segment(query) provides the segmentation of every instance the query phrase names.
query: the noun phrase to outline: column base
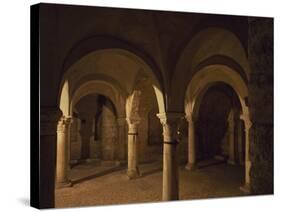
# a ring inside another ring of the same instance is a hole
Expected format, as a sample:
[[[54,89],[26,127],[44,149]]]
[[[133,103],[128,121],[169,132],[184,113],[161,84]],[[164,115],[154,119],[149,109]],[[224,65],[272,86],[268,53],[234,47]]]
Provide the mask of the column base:
[[[251,193],[250,190],[250,185],[248,184],[244,184],[244,185],[240,187],[240,190],[244,192],[246,194],[250,194]]]
[[[194,170],[198,169],[197,168],[196,164],[192,163],[188,163],[185,167],[185,169],[190,171]]]
[[[72,183],[69,179],[68,181],[64,182],[56,183],[56,188],[59,189],[63,188],[72,187],[73,184]]]
[[[140,177],[141,175],[138,169],[138,168],[134,170],[127,170],[127,175],[130,180],[135,179]]]
[[[178,194],[176,195],[167,197],[166,195],[162,195],[162,201],[174,201],[179,200],[179,195]]]

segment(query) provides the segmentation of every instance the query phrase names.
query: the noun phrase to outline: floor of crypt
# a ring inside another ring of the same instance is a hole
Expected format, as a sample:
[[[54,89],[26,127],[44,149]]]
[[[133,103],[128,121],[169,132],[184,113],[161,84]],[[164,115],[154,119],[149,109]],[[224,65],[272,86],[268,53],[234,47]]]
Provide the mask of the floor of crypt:
[[[115,204],[141,203],[146,202],[156,202],[161,201],[162,187],[162,161],[155,161],[153,162],[140,164],[141,177],[133,180],[128,180],[126,173],[126,165],[118,165],[111,163],[93,162],[77,165],[70,170],[70,178],[73,183],[72,187],[57,189],[55,191],[55,207],[59,208]],[[239,188],[243,182],[244,176],[243,167],[238,165],[229,165],[220,161],[210,160],[198,163],[198,169],[194,171],[189,171],[185,170],[184,165],[180,166],[179,171],[179,186],[180,200],[186,200],[208,198],[241,196],[245,194]]]

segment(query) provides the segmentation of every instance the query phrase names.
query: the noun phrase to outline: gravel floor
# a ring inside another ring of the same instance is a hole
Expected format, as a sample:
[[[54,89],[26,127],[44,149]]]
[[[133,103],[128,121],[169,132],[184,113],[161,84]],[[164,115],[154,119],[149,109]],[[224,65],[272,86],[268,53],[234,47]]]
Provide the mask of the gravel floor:
[[[148,163],[140,165],[140,170],[142,174],[140,178],[133,180],[129,180],[126,176],[126,166],[117,166],[114,164],[101,164],[91,163],[78,165],[71,169],[70,173],[70,177],[74,183],[72,187],[68,188],[58,189],[55,192],[56,198],[55,203],[57,208],[88,206],[98,205],[119,204],[150,202],[161,201],[162,191],[162,162],[158,162]],[[222,163],[218,163],[214,161],[208,161],[199,164],[199,168],[194,171],[186,171],[182,165],[179,172],[180,181],[180,200],[220,197],[240,196],[244,194],[239,189],[243,181],[243,167],[229,165]]]

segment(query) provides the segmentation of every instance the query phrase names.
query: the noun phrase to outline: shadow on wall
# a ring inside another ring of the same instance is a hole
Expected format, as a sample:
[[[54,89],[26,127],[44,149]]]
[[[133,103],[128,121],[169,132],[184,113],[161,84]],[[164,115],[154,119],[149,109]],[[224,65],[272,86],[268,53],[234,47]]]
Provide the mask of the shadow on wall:
[[[198,159],[202,160],[211,159],[218,156],[228,157],[229,139],[229,128],[230,126],[229,117],[232,110],[238,111],[242,110],[241,109],[238,98],[229,86],[222,84],[217,84],[209,89],[204,95],[200,107],[198,117],[196,124],[196,132],[198,140],[198,144],[197,151]],[[235,113],[236,120],[239,116],[240,112]],[[232,121],[234,122],[238,120]],[[234,134],[237,132],[233,132]]]

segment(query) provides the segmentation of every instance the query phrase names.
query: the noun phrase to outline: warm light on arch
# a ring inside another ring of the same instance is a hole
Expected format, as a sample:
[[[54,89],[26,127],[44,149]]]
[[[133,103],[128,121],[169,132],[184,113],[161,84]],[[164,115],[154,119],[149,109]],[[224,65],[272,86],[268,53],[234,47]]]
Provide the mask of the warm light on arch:
[[[68,117],[70,115],[69,106],[70,102],[69,89],[69,84],[67,80],[66,80],[63,85],[63,86],[60,97],[59,105],[61,112],[62,110],[63,116]]]
[[[165,102],[164,95],[162,90],[163,86],[159,80],[155,75],[151,68],[143,59],[131,52],[127,50],[118,48],[107,48],[109,49],[104,49],[96,50],[87,54],[82,57],[70,67],[68,69],[63,76],[62,82],[60,86],[62,92],[62,88],[65,82],[74,74],[75,74],[76,69],[74,68],[83,60],[90,57],[98,57],[100,53],[103,54],[115,54],[124,56],[128,58],[128,60],[134,61],[141,69],[151,80],[152,81],[152,85],[154,89],[158,104],[159,112],[161,113],[165,111]],[[128,93],[132,93],[134,91],[125,91]]]
[[[73,94],[70,103],[70,114],[72,114],[74,105],[81,99],[86,96],[92,94],[99,94],[105,96],[111,100],[115,106],[119,117],[125,117],[125,102],[124,98],[116,88],[109,83],[105,82],[106,81],[95,80],[91,80],[81,85]]]
[[[186,92],[185,105],[185,112],[187,116],[192,116],[197,109],[194,107],[198,107],[197,100],[198,102],[200,98],[208,88],[210,86],[214,83],[218,82],[222,82],[232,87],[236,93],[241,103],[242,111],[244,115],[248,116],[249,112],[248,106],[245,101],[248,96],[248,90],[247,86],[244,81],[238,73],[227,66],[223,65],[210,65],[205,67],[195,74],[189,84]]]

